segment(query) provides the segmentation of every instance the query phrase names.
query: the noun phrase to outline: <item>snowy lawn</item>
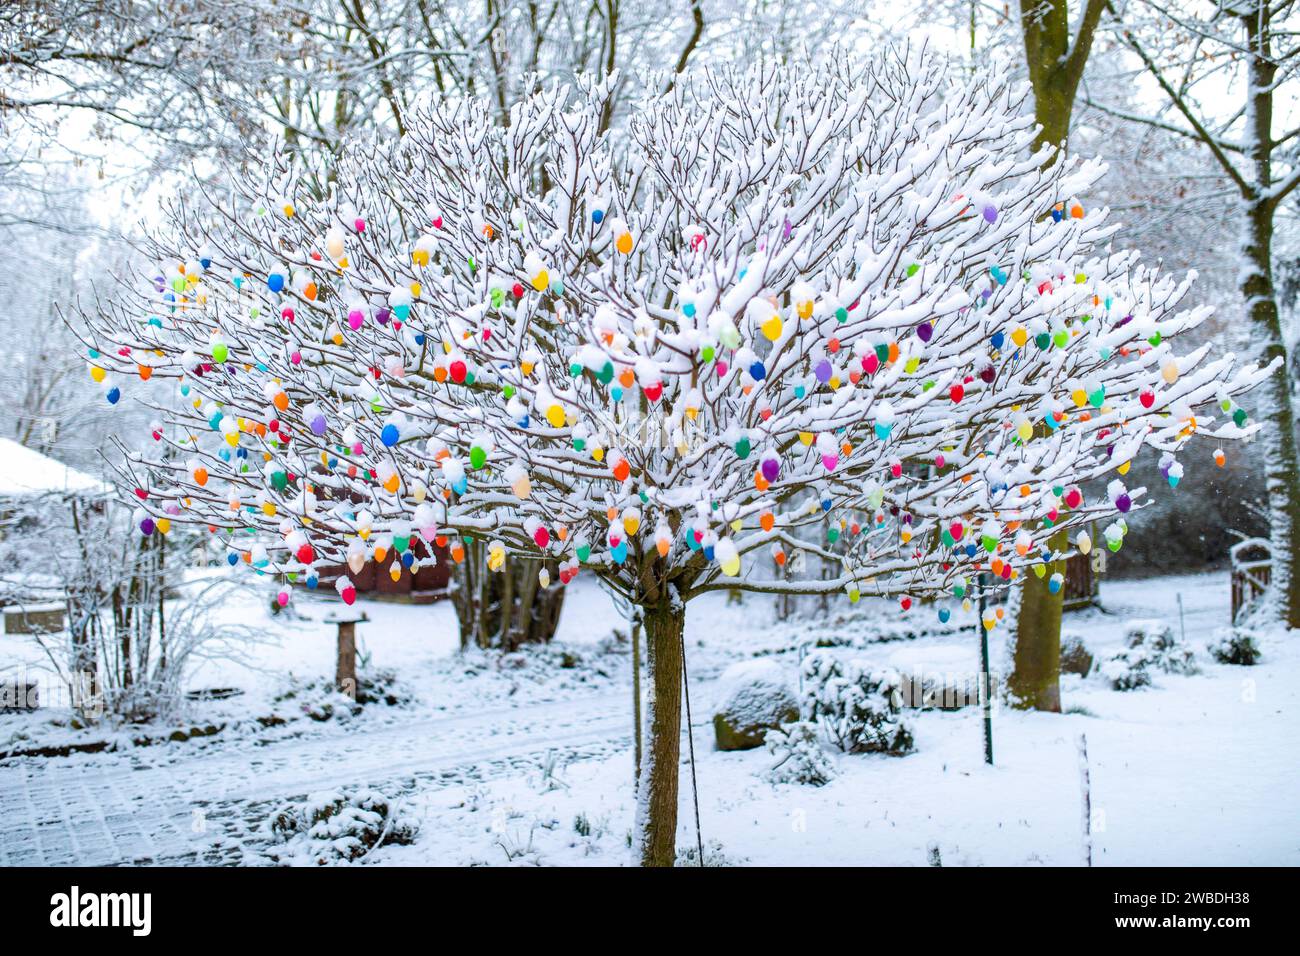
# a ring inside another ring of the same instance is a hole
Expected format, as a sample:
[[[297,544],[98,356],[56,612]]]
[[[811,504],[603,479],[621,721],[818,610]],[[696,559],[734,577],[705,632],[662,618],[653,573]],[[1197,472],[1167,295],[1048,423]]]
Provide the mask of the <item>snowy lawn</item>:
[[[1226,574],[1108,583],[1102,587],[1107,613],[1093,611],[1067,616],[1067,630],[1081,633],[1099,657],[1122,646],[1122,623],[1132,617],[1166,616],[1177,624],[1176,594],[1182,593],[1187,634],[1205,671],[1194,677],[1156,676],[1154,688],[1125,693],[1110,691],[1098,677],[1065,679],[1065,717],[1000,711],[995,714],[995,767],[983,764],[981,717],[974,708],[952,713],[927,712],[916,718],[917,753],[904,757],[838,756],[839,777],[823,788],[768,784],[761,776],[772,759],[762,750],[724,754],[713,750],[707,707],[695,711],[701,825],[708,859],[720,843],[723,861],[763,864],[924,865],[937,858],[944,864],[1080,864],[1084,855],[1077,736],[1086,733],[1091,775],[1095,865],[1294,864],[1300,861],[1300,819],[1296,805],[1300,743],[1300,652],[1286,639],[1267,640],[1263,665],[1243,669],[1213,664],[1199,646],[1226,617]],[[516,860],[555,864],[624,862],[633,806],[629,759],[623,755],[568,766],[558,785],[542,778],[498,780],[472,791],[422,793],[414,797],[426,819],[425,836],[413,847],[387,851],[383,858],[393,864]],[[928,664],[937,672],[953,672],[963,654],[973,670],[978,659],[972,629],[958,643],[948,638],[875,646],[850,652],[883,664]],[[687,631],[695,642],[723,631],[739,645],[744,639],[722,608],[692,606]],[[687,767],[684,763],[679,847],[696,844]],[[703,684],[696,700],[708,699]]]
[[[1190,678],[1156,673],[1153,687],[1121,694],[1096,675],[1064,678],[1065,716],[995,712],[995,767],[983,764],[982,723],[978,710],[910,712],[918,750],[905,758],[836,755],[837,778],[823,788],[769,784],[767,751],[716,752],[711,723],[718,674],[730,663],[760,654],[778,663],[795,685],[802,642],[839,643],[832,653],[914,672],[958,674],[979,669],[973,618],[958,613],[945,628],[928,608],[913,609],[906,624],[925,633],[909,640],[873,641],[875,634],[905,635],[893,604],[775,623],[770,600],[750,595],[735,605],[718,593],[690,605],[687,634],[702,829],[708,860],[762,864],[1079,864],[1084,854],[1077,737],[1086,733],[1092,786],[1094,864],[1300,864],[1300,815],[1295,812],[1300,746],[1300,652],[1287,637],[1266,637],[1262,664],[1251,669],[1214,664],[1202,646],[1227,619],[1227,575],[1210,575],[1103,583],[1104,609],[1069,615],[1064,630],[1080,634],[1100,661],[1121,647],[1127,620],[1160,616],[1179,628],[1176,595],[1182,594],[1187,639],[1203,670]],[[355,716],[318,721],[294,712],[299,700],[281,698],[290,678],[327,678],[333,670],[333,629],[321,620],[334,605],[300,595],[301,620],[272,619],[256,593],[226,611],[275,637],[244,663],[208,661],[193,674],[193,687],[240,687],[241,697],[191,704],[191,723],[224,723],[223,732],[197,740],[56,758],[18,758],[0,762],[0,848],[5,862],[265,861],[274,844],[263,824],[282,802],[344,787],[374,787],[395,798],[420,828],[413,845],[380,847],[366,861],[380,864],[626,864],[633,811],[629,655],[609,634],[623,622],[594,582],[578,580],[567,599],[556,646],[515,656],[458,655],[453,609],[369,603],[359,636],[375,667],[395,670],[407,699],[399,706],[370,705]],[[85,738],[98,732],[51,728],[46,714],[0,717],[0,741]],[[696,845],[689,764],[683,762],[679,848]],[[36,658],[23,639],[5,637],[4,663]],[[994,631],[994,660],[1005,659],[1005,633]],[[286,723],[264,728],[252,719],[274,712]]]

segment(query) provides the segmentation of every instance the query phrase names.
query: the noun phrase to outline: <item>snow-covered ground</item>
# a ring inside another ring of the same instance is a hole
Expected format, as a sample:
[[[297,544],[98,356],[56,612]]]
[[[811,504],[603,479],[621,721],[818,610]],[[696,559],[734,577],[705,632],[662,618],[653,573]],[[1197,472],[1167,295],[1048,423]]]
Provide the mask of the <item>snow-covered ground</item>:
[[[982,720],[977,710],[910,712],[918,748],[910,757],[836,756],[837,778],[822,788],[767,783],[767,751],[716,752],[711,723],[716,678],[728,664],[760,654],[775,660],[796,683],[801,644],[819,639],[846,645],[834,653],[910,670],[943,673],[979,670],[974,620],[960,614],[940,628],[929,609],[915,608],[906,622],[926,633],[908,640],[871,641],[883,629],[902,638],[895,605],[774,622],[770,600],[749,595],[739,605],[713,594],[689,606],[687,630],[700,820],[707,855],[726,863],[784,864],[1080,864],[1084,857],[1078,736],[1086,735],[1091,778],[1093,864],[1300,864],[1300,654],[1293,637],[1265,637],[1263,663],[1251,669],[1214,664],[1202,646],[1227,619],[1228,576],[1216,574],[1103,583],[1103,609],[1069,615],[1066,624],[1102,659],[1121,647],[1123,624],[1133,617],[1164,617],[1195,647],[1203,673],[1188,677],[1157,674],[1153,688],[1120,694],[1095,676],[1064,679],[1065,716],[996,711],[993,768],[983,764]],[[334,605],[300,595],[297,620],[273,619],[255,593],[226,609],[230,617],[256,624],[274,639],[245,662],[207,661],[195,671],[192,687],[241,687],[238,698],[192,704],[185,726],[219,727],[210,737],[135,747],[121,734],[117,751],[0,760],[0,863],[265,862],[270,841],[262,825],[281,802],[325,790],[362,785],[396,796],[422,826],[414,845],[381,847],[366,859],[372,864],[622,864],[631,862],[632,789],[630,656],[611,631],[623,626],[617,610],[593,582],[578,580],[567,598],[557,645],[511,657],[458,653],[453,609],[369,603],[360,638],[373,667],[395,670],[400,705],[371,704],[349,719],[314,720],[303,714],[326,698],[301,686],[288,698],[289,679],[323,678],[333,673],[333,627],[321,620]],[[86,741],[98,732],[51,728],[49,712],[38,716],[0,716],[0,753],[45,743]],[[679,846],[696,843],[690,771],[683,765]],[[4,636],[0,664],[37,660],[37,651],[23,639]],[[1006,636],[994,631],[995,670]]]

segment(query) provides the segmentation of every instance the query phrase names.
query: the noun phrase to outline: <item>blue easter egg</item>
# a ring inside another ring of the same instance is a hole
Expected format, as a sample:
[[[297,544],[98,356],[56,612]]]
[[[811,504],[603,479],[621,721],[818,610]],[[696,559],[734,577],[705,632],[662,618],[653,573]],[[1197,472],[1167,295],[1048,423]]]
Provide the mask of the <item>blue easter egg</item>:
[[[271,273],[267,279],[267,285],[270,291],[274,293],[278,293],[283,289],[285,281],[284,276],[278,273]]]
[[[391,447],[397,444],[399,440],[399,430],[396,425],[390,423],[385,425],[381,432],[381,441],[387,447]]]
[[[111,405],[115,405],[121,398],[121,393],[118,387],[114,386],[107,391],[107,400]]]

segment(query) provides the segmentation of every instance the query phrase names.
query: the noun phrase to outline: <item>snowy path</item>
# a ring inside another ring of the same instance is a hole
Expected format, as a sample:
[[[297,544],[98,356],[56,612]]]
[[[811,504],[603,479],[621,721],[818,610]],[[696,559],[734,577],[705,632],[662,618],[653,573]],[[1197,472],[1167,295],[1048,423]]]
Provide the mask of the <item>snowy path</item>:
[[[216,838],[237,839],[285,799],[344,785],[382,786],[394,790],[445,785],[529,770],[549,751],[571,758],[606,756],[627,746],[631,725],[626,691],[598,693],[584,698],[445,717],[314,740],[291,739],[241,751],[197,753],[163,765],[132,768],[119,760],[49,763],[22,761],[5,769],[0,802],[0,865],[103,865],[137,862],[183,862],[210,850]]]

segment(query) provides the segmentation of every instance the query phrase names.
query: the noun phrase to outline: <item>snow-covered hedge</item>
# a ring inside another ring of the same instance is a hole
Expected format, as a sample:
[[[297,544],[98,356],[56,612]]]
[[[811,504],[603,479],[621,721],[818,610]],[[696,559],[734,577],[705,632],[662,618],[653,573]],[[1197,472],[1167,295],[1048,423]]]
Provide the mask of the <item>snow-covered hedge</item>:
[[[1256,664],[1262,655],[1254,632],[1240,627],[1220,629],[1207,647],[1208,653],[1218,663],[1248,666]]]
[[[1148,686],[1152,683],[1151,670],[1158,670],[1168,673],[1190,675],[1200,672],[1193,651],[1178,641],[1171,626],[1156,619],[1136,619],[1128,622],[1125,628],[1126,648],[1114,655],[1100,666],[1099,671],[1113,689],[1123,691]]]
[[[1159,620],[1138,619],[1128,622],[1125,631],[1125,641],[1129,649],[1141,649],[1146,652],[1151,665],[1167,673],[1184,674],[1196,674],[1199,670],[1192,650],[1179,642],[1171,626]]]
[[[284,843],[284,847],[269,854],[277,861],[292,865],[329,865],[350,863],[362,859],[378,846],[412,844],[418,831],[418,824],[401,806],[379,791],[360,789],[331,791],[312,795],[302,802],[285,805],[275,812],[266,824],[269,833]]]
[[[1151,659],[1144,649],[1137,648],[1119,652],[1100,665],[1099,671],[1104,679],[1108,681],[1112,689],[1119,691],[1127,691],[1151,685],[1151,678],[1148,668]]]
[[[873,669],[864,661],[842,662],[829,653],[810,654],[803,663],[804,685],[803,710],[805,719],[815,724],[820,732],[832,745],[847,753],[884,753],[898,756],[914,750],[914,740],[910,727],[901,720],[902,699],[900,674],[893,669]]]
[[[835,768],[819,737],[817,725],[809,721],[798,721],[769,732],[766,738],[767,748],[776,761],[768,772],[768,778],[775,783],[792,783],[823,786],[835,777]]]

